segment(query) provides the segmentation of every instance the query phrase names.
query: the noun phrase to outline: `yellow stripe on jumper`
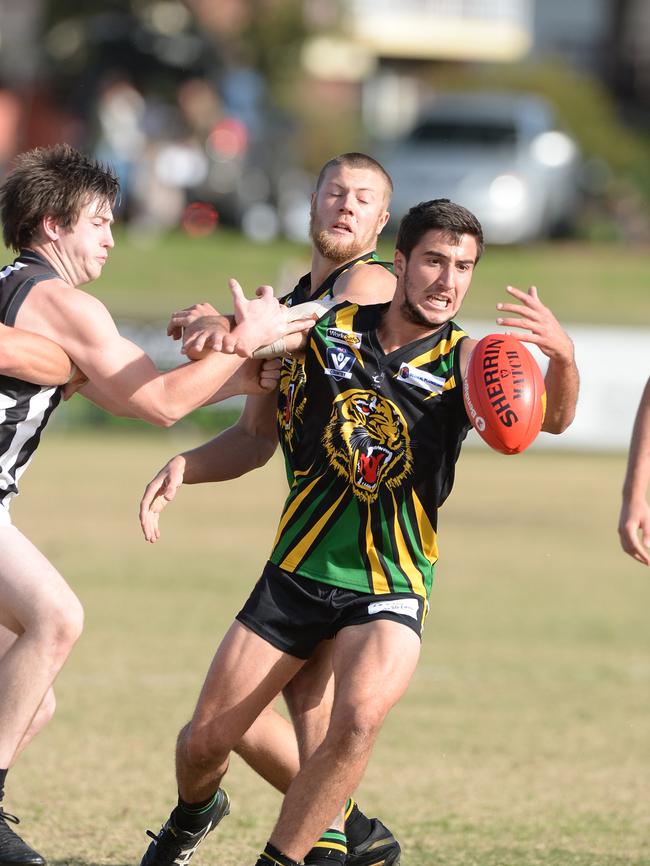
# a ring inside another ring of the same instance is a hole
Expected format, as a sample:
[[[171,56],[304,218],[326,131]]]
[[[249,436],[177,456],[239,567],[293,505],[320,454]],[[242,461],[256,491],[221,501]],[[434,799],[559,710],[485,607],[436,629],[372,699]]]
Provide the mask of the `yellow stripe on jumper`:
[[[313,480],[301,494],[297,496],[283,514],[280,521],[273,546],[277,545],[286,526],[308,496],[319,479],[318,477]]]
[[[300,541],[282,561],[280,567],[289,571],[295,570],[300,562],[322,530],[341,501],[347,493],[345,489],[339,497],[322,517],[318,521],[307,534],[302,537]]]
[[[418,366],[435,361],[443,354],[448,354],[462,337],[467,336],[466,332],[459,330],[453,331],[450,338],[446,340],[442,340],[432,349],[425,352],[408,362],[410,366]]]
[[[424,553],[432,563],[438,560],[438,550],[436,533],[422,505],[414,491],[413,496],[413,503],[420,532]]]
[[[394,494],[392,494],[394,509],[394,518],[393,522],[395,539],[399,558],[399,565],[408,578],[411,584],[413,592],[423,597],[426,597],[426,591],[422,574],[414,563],[409,551],[399,522],[398,507]]]
[[[368,509],[368,518],[366,524],[366,549],[371,568],[371,576],[373,591],[378,594],[391,592],[387,578],[376,551],[374,540],[372,533],[371,514],[370,509]]]

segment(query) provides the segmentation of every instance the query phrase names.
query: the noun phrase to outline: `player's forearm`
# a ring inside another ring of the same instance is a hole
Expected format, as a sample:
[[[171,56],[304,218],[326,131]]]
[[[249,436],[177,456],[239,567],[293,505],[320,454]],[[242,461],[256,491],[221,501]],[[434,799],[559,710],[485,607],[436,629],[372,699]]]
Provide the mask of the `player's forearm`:
[[[240,431],[235,424],[214,439],[197,448],[181,454],[185,461],[184,484],[191,484],[231,480],[263,465],[270,459],[276,447],[274,440],[257,437]]]
[[[38,335],[2,325],[0,329],[0,374],[45,386],[50,386],[64,384],[70,377],[72,370],[72,362],[65,352],[54,342]]]
[[[139,388],[129,399],[125,410],[144,420],[162,426],[170,426],[184,416],[208,402],[224,385],[243,363],[245,359],[235,355],[212,353],[204,359],[181,366],[156,377]]]
[[[545,386],[547,399],[546,412],[542,429],[546,432],[558,434],[567,429],[574,419],[579,391],[579,374],[574,358],[559,360],[551,357],[545,377]]]
[[[233,479],[265,464],[272,456],[277,445],[276,417],[277,397],[275,393],[248,397],[242,414],[235,425],[227,429],[214,439],[182,455],[185,461],[184,483],[190,484],[211,481],[221,481]]]
[[[628,503],[645,501],[650,481],[650,378],[645,387],[636,416],[631,439],[626,474],[623,487],[623,500]]]

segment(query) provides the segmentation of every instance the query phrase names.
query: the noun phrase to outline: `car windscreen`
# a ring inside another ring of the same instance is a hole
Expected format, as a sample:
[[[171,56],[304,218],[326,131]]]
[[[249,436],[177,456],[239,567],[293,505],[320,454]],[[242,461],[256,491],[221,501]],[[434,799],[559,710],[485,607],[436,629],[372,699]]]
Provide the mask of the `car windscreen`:
[[[495,122],[469,121],[438,119],[430,119],[419,124],[407,137],[410,142],[420,144],[451,144],[455,146],[494,147],[513,145],[517,139],[515,126],[511,123],[505,122]]]

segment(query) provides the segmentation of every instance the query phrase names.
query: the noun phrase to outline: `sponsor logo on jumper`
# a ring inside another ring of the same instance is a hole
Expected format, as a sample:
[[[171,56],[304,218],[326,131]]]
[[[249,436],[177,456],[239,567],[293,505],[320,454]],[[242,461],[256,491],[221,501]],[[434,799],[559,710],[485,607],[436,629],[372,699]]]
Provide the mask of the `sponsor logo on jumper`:
[[[442,393],[446,380],[413,366],[403,363],[400,368],[398,374],[399,379],[414,385],[433,394],[438,394]]]
[[[351,379],[351,371],[356,359],[355,355],[347,348],[329,347],[327,350],[327,362],[328,366],[324,369],[325,374],[330,376],[336,380],[347,379]]]
[[[398,614],[411,617],[417,620],[419,613],[419,604],[417,599],[411,598],[406,599],[399,599],[376,602],[369,604],[368,609],[368,614],[373,615],[385,611],[389,611]]]
[[[362,340],[362,333],[347,331],[337,328],[331,327],[326,330],[326,337],[334,342],[341,343],[356,349],[360,348]]]

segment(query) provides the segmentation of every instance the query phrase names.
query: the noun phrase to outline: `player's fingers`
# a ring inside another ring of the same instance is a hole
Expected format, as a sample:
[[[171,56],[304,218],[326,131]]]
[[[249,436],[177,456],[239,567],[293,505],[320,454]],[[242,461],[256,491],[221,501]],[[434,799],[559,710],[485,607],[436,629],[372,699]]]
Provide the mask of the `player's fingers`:
[[[206,349],[210,349],[214,351],[221,351],[223,340],[224,334],[221,332],[216,333],[214,332],[208,335],[206,339],[204,344]]]
[[[292,334],[305,332],[310,330],[314,327],[316,319],[311,318],[306,319],[298,319],[287,322],[285,330],[285,336]]]
[[[240,301],[245,299],[244,293],[242,288],[238,281],[234,278],[230,278],[228,282],[229,287],[233,298]]]
[[[202,351],[204,347],[206,339],[209,335],[209,332],[201,331],[194,336],[193,346],[196,351]]]
[[[229,334],[223,336],[223,339],[221,349],[222,352],[228,354],[233,354],[235,350],[236,342],[237,342],[236,338]]]
[[[526,305],[530,304],[531,300],[535,297],[528,291],[524,291],[516,287],[511,285],[506,285],[506,292],[519,300]]]
[[[505,302],[500,302],[496,304],[496,309],[502,312],[536,317],[541,315],[541,311],[534,309],[529,306]]]
[[[638,526],[633,523],[629,525],[625,524],[619,531],[621,545],[626,552],[635,559],[643,564],[650,565],[650,551],[646,548],[650,547],[650,538],[644,534],[643,540],[638,536]]]
[[[528,290],[528,295],[532,298],[539,301],[539,297],[537,287],[533,285],[531,285]]]
[[[499,325],[508,328],[514,327],[515,328],[526,329],[535,333],[540,325],[537,321],[527,318],[519,318],[497,317],[495,322]]]
[[[143,519],[144,515],[148,513],[151,507],[152,502],[154,498],[161,486],[161,479],[157,475],[146,487],[140,503],[140,518]]]
[[[267,300],[273,297],[273,288],[269,285],[261,285],[256,289],[255,293],[257,298]]]
[[[143,531],[147,541],[152,544],[158,540],[160,536],[158,525],[158,516],[155,514],[150,514],[147,519],[145,526],[143,526]]]

